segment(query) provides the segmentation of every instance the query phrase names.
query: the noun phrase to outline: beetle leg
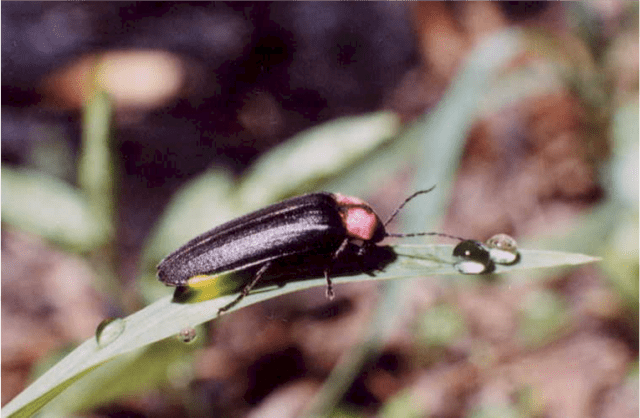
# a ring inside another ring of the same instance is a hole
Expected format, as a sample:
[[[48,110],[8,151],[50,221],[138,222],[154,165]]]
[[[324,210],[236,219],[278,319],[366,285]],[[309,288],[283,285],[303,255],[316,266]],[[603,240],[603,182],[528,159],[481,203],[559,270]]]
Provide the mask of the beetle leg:
[[[359,257],[363,257],[369,249],[370,248],[372,244],[371,244],[368,242],[364,242],[362,246],[360,247],[358,251],[358,255]]]
[[[332,300],[333,299],[335,295],[333,289],[332,282],[329,276],[329,272],[330,268],[326,267],[324,272],[326,281],[327,283],[326,293],[326,297],[330,300]]]
[[[333,255],[329,264],[325,268],[324,273],[327,284],[326,297],[330,300],[334,299],[335,294],[333,290],[332,282],[330,278],[330,272],[331,266],[342,252],[345,250],[349,242],[348,238],[342,242],[340,246]]]
[[[235,305],[240,302],[243,298],[247,296],[254,286],[258,283],[260,279],[269,267],[271,266],[272,262],[268,261],[257,271],[252,281],[243,288],[239,296],[234,300],[228,304],[218,310],[218,315],[228,310]]]

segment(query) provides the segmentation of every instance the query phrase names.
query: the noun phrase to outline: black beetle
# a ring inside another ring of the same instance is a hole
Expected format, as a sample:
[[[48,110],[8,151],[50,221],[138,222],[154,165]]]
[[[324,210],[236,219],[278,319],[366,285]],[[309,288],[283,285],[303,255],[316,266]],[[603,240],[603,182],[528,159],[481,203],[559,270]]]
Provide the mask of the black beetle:
[[[157,267],[159,279],[167,285],[187,287],[206,276],[229,272],[251,272],[252,277],[243,281],[244,287],[239,297],[220,311],[226,310],[240,301],[260,280],[267,270],[275,266],[286,271],[296,265],[299,270],[311,271],[307,264],[321,265],[327,284],[327,296],[331,299],[334,295],[330,277],[331,269],[341,262],[341,257],[354,258],[354,254],[364,257],[375,245],[386,237],[403,237],[425,235],[438,235],[461,239],[438,233],[390,234],[386,232],[386,227],[405,204],[416,196],[433,190],[435,186],[427,190],[419,191],[408,197],[384,223],[369,205],[359,198],[323,192],[308,194],[291,198],[229,221],[193,239],[161,261]],[[277,284],[284,284],[287,279],[283,278]]]

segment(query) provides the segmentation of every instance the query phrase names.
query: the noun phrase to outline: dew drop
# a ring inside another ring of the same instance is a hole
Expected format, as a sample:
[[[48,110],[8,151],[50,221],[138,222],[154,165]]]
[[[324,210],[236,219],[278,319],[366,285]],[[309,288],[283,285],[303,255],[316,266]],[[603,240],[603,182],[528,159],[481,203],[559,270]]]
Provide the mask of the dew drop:
[[[96,339],[99,346],[103,347],[109,344],[114,341],[123,333],[125,326],[124,321],[120,318],[107,318],[98,325],[96,329]]]
[[[493,236],[486,241],[486,247],[488,248],[491,259],[496,263],[506,265],[512,265],[520,261],[520,255],[518,251],[516,241],[510,236],[506,234],[498,234]]]
[[[464,274],[479,274],[490,273],[495,270],[495,266],[490,257],[489,251],[479,242],[471,240],[467,240],[457,244],[453,251],[453,256],[461,260],[454,263],[454,267],[460,272]]]
[[[179,333],[177,334],[177,338],[182,342],[186,343],[190,343],[196,340],[197,336],[197,331],[192,327],[186,327],[182,329],[181,329]]]
[[[461,273],[466,274],[481,274],[490,272],[490,265],[483,263],[475,261],[469,260],[465,260],[454,263],[454,267]]]
[[[467,260],[471,260],[483,263],[490,260],[489,252],[484,247],[482,243],[472,240],[461,241],[454,249],[453,252],[453,256],[462,258]]]

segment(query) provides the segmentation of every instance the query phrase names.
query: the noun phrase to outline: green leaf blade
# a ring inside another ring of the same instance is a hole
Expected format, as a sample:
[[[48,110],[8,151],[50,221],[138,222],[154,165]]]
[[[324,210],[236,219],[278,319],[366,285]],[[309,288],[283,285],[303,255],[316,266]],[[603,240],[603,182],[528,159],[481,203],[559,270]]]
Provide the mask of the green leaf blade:
[[[35,412],[68,386],[93,369],[115,357],[132,351],[177,334],[185,327],[194,327],[202,323],[216,318],[218,310],[236,298],[237,294],[231,294],[196,303],[176,303],[171,296],[167,296],[122,320],[124,328],[121,334],[107,345],[101,347],[95,338],[89,339],[43,375],[24,391],[5,406],[2,411],[3,416],[28,416]],[[454,261],[451,256],[453,245],[414,245],[393,247],[398,255],[397,259],[388,265],[384,270],[372,276],[365,274],[334,278],[335,284],[372,280],[386,280],[435,275],[460,275],[453,266]],[[504,273],[532,269],[550,267],[571,266],[598,261],[598,258],[585,255],[550,251],[521,250],[521,263],[511,266],[498,266],[495,273]],[[272,298],[296,291],[325,285],[325,278],[315,278],[288,282],[285,286],[271,290],[267,289],[252,292],[229,311],[233,311]]]

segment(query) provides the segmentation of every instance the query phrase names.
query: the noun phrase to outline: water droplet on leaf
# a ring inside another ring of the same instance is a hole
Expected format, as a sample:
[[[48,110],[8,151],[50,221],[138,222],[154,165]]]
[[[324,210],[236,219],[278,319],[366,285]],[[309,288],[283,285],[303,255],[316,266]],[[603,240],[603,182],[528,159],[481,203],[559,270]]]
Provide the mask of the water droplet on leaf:
[[[124,330],[125,324],[123,320],[119,318],[109,318],[104,320],[100,323],[96,329],[96,338],[97,342],[100,347],[104,347],[112,342],[120,336]]]
[[[490,257],[489,251],[479,242],[471,240],[467,240],[457,244],[453,251],[453,256],[460,260],[453,265],[460,272],[464,274],[479,274],[490,273],[495,270],[495,266]]]
[[[177,336],[179,340],[185,343],[190,343],[194,341],[197,337],[197,331],[192,327],[186,327],[182,329],[181,329]]]
[[[520,259],[520,255],[518,251],[516,241],[510,236],[506,234],[498,234],[493,236],[486,241],[486,247],[487,247],[491,258],[495,263],[509,265],[517,263]]]

